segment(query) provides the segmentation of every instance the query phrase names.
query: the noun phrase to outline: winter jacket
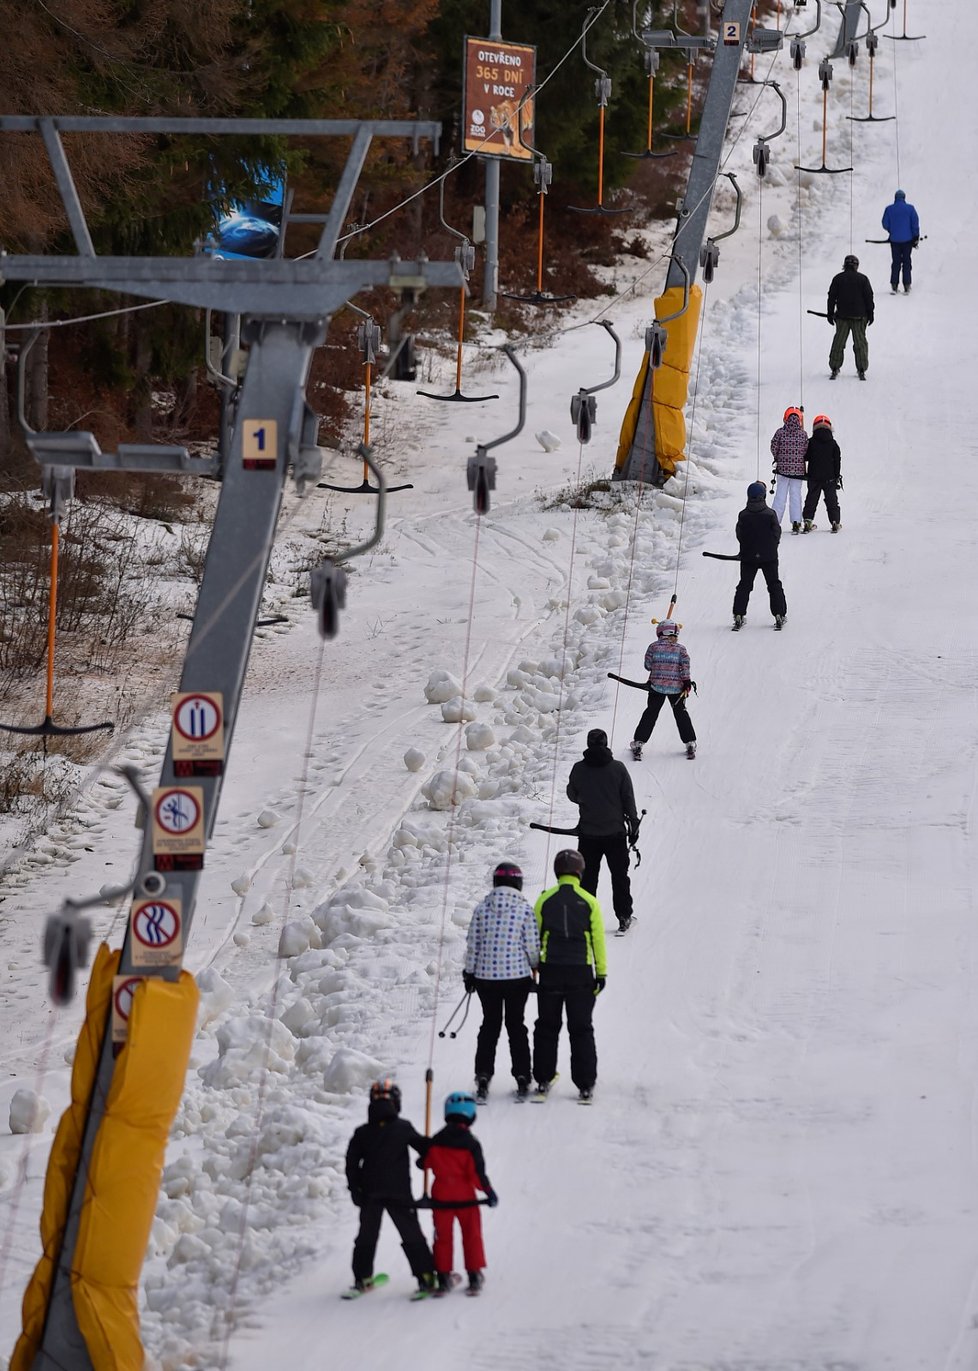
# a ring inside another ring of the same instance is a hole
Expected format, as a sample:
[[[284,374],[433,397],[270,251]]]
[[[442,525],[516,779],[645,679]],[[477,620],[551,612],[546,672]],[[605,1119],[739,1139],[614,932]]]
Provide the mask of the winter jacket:
[[[865,318],[871,324],[874,318],[874,295],[868,278],[856,269],[851,267],[845,269],[833,278],[828,292],[827,311],[830,323],[837,317],[847,319],[856,319]]]
[[[368,1122],[356,1129],[350,1141],[346,1156],[346,1175],[352,1198],[358,1204],[366,1200],[413,1204],[409,1164],[409,1147],[424,1155],[431,1140],[416,1131],[410,1122],[392,1114],[389,1101],[372,1101],[368,1109]]]
[[[544,988],[556,981],[566,984],[588,983],[595,976],[606,977],[607,969],[603,917],[596,897],[581,887],[579,879],[572,874],[559,877],[557,885],[543,892],[538,899],[534,910],[541,937],[541,959],[540,982]]]
[[[650,672],[649,688],[664,694],[675,694],[689,687],[690,681],[690,661],[687,649],[674,637],[664,637],[649,645],[644,658],[645,669]]]
[[[433,1173],[432,1198],[443,1203],[475,1200],[477,1188],[489,1196],[492,1192],[492,1187],[486,1173],[484,1159],[480,1144],[469,1131],[468,1124],[449,1123],[431,1139],[422,1165]]]
[[[476,906],[469,926],[466,945],[465,971],[481,979],[492,980],[524,979],[539,964],[539,935],[532,907],[520,892],[512,888],[500,886],[494,889]]]
[[[736,527],[736,535],[740,544],[740,556],[742,561],[759,564],[777,560],[781,531],[780,525],[774,511],[761,499],[750,500],[739,516]]]
[[[588,747],[584,752],[583,759],[572,766],[566,791],[568,798],[579,806],[580,816],[578,831],[581,836],[608,836],[624,832],[627,823],[637,824],[638,818],[631,779],[624,764],[614,759],[609,747]]]
[[[897,199],[885,209],[882,218],[882,225],[889,235],[890,241],[896,243],[904,243],[919,239],[919,220],[916,208],[905,200]]]
[[[834,438],[831,430],[821,427],[814,430],[808,446],[808,480],[823,482],[829,480],[838,481],[841,473],[841,452],[838,444]]]
[[[778,475],[797,478],[804,477],[806,471],[805,464],[806,453],[809,440],[797,415],[792,413],[771,439],[771,451],[775,461],[775,469]]]

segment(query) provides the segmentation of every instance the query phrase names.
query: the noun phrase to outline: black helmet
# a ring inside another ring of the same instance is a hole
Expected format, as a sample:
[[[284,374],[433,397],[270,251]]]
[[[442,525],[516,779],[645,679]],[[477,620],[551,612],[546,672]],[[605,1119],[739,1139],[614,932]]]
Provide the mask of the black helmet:
[[[514,861],[503,861],[498,864],[493,873],[493,887],[503,886],[510,887],[520,891],[523,887],[523,873],[521,869]]]
[[[389,1101],[393,1106],[395,1113],[399,1113],[401,1106],[401,1092],[399,1087],[390,1077],[380,1080],[376,1080],[371,1084],[369,1098],[371,1103],[382,1101]]]
[[[564,849],[557,853],[554,862],[554,873],[558,878],[567,875],[582,877],[585,870],[585,861],[581,853],[575,849]]]
[[[859,259],[853,254],[848,254],[844,260],[844,269],[852,268],[857,270],[859,267]]]

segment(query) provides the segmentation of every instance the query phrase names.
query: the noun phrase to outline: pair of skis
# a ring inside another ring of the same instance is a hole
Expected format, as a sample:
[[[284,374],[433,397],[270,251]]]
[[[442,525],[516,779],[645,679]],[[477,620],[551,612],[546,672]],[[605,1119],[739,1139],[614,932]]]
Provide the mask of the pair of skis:
[[[552,1088],[559,1079],[559,1072],[544,1086],[538,1086],[537,1091],[529,1097],[533,1103],[542,1104],[546,1102],[552,1092]],[[576,1102],[581,1105],[593,1105],[593,1091],[581,1091]]]
[[[340,1295],[343,1300],[350,1301],[358,1299],[374,1290],[384,1287],[389,1283],[389,1275],[385,1273],[378,1273],[363,1282],[363,1288],[352,1286]],[[410,1301],[417,1302],[425,1299],[442,1297],[458,1287],[462,1282],[463,1278],[460,1273],[452,1272],[449,1277],[449,1285],[447,1289],[435,1286],[430,1289],[418,1289],[411,1294]],[[474,1287],[469,1286],[466,1293],[470,1296],[475,1296],[481,1293],[482,1286]]]

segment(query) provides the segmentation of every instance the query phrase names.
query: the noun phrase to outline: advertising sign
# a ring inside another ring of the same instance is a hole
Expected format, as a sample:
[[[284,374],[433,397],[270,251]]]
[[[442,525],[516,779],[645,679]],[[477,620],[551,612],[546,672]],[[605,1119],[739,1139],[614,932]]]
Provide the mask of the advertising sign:
[[[532,96],[524,99],[535,84],[536,47],[500,41],[467,37],[465,41],[464,70],[463,146],[465,152],[530,162],[533,154],[519,141],[520,130],[531,144],[534,119],[534,101]]]

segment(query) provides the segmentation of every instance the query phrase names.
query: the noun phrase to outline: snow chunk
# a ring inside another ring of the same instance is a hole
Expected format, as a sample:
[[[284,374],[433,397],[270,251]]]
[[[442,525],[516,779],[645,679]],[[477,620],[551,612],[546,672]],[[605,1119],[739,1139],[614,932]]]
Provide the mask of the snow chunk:
[[[280,1020],[295,1037],[304,1037],[319,1026],[313,1007],[308,999],[301,997],[295,1001],[279,1016]]]
[[[20,1088],[14,1094],[10,1102],[9,1119],[9,1127],[12,1134],[38,1133],[43,1130],[43,1126],[51,1111],[50,1105],[46,1099],[29,1088]]]
[[[473,698],[476,702],[483,703],[491,703],[495,701],[497,697],[495,689],[487,684],[481,684],[473,691]]]
[[[543,541],[552,542],[559,540],[561,536],[560,530],[551,527],[545,530],[544,531],[541,536]]]
[[[274,921],[275,915],[270,905],[266,900],[258,910],[253,913],[251,921],[253,925],[260,926],[264,926]]]
[[[468,749],[477,751],[484,750],[492,746],[496,741],[494,732],[489,724],[473,722],[465,730],[466,745]]]
[[[446,810],[466,799],[474,797],[476,793],[476,787],[471,777],[463,772],[443,770],[438,772],[422,786],[422,793],[433,809]]]
[[[549,453],[558,450],[561,445],[561,438],[546,428],[535,434],[537,440],[545,451]]]
[[[461,693],[461,684],[456,678],[446,671],[435,671],[430,676],[424,689],[425,697],[429,703],[440,704],[448,701]]]
[[[232,940],[237,947],[242,948],[246,948],[250,945],[251,939],[251,935],[245,930],[236,930],[232,936]]]
[[[427,759],[425,753],[413,747],[407,750],[403,757],[404,765],[408,771],[414,773],[420,770],[424,765]]]
[[[200,993],[199,1026],[204,1027],[219,1017],[235,1003],[236,995],[230,984],[226,981],[212,968],[205,968],[196,975],[197,986]]]
[[[280,959],[295,956],[312,948],[318,948],[322,945],[318,928],[311,917],[303,915],[300,919],[287,922],[281,932],[277,954]]]
[[[767,220],[767,227],[770,235],[774,238],[780,238],[784,232],[785,226],[780,217],[776,214],[771,214]]]
[[[441,710],[443,719],[447,722],[454,723],[474,720],[476,716],[476,710],[473,702],[464,698],[459,694],[446,702],[442,703]]]
[[[255,1015],[236,1018],[221,1026],[217,1033],[218,1059],[199,1069],[199,1075],[206,1086],[219,1089],[233,1089],[257,1080],[263,1072],[288,1073],[295,1056],[294,1038],[282,1022]]]
[[[278,824],[281,820],[280,815],[271,809],[264,809],[258,814],[257,821],[259,827],[266,829],[271,828]]]
[[[244,874],[235,879],[230,883],[232,891],[241,898],[251,889],[252,880],[248,875]]]
[[[371,1081],[385,1075],[384,1067],[379,1061],[351,1048],[340,1048],[333,1057],[324,1074],[324,1086],[327,1091],[333,1093],[348,1093],[366,1088]]]

